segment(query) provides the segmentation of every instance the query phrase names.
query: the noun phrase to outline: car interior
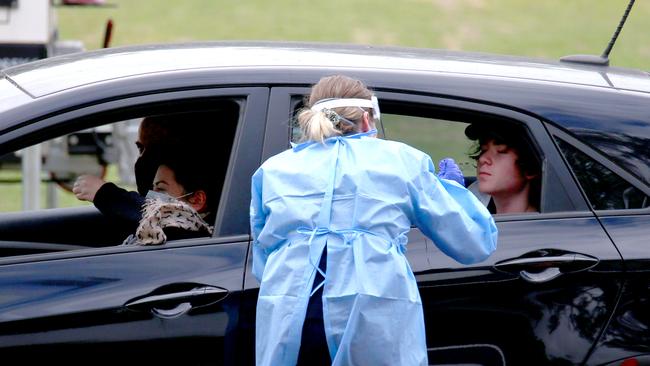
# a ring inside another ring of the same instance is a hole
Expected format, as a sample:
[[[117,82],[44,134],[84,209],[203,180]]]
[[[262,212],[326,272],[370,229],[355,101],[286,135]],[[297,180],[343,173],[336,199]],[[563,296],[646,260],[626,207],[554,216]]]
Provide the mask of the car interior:
[[[39,138],[43,153],[42,167],[50,172],[41,185],[48,205],[53,201],[58,207],[28,211],[0,212],[0,257],[87,248],[119,245],[130,234],[123,223],[105,216],[90,203],[77,200],[70,188],[79,174],[91,174],[100,176],[127,190],[135,191],[135,183],[133,165],[138,153],[136,148],[137,128],[143,117],[156,115],[177,118],[183,129],[188,131],[187,149],[193,149],[189,155],[206,162],[204,168],[216,173],[219,188],[214,191],[220,198],[243,101],[233,98],[203,98],[199,99],[141,105],[84,116],[58,125],[50,130],[48,135]],[[7,154],[0,161],[0,171],[20,169],[20,165],[10,163],[16,154]],[[53,199],[47,195],[52,193],[58,195]],[[113,131],[112,137],[107,135],[105,131]],[[118,131],[124,134],[118,139]],[[120,172],[119,163],[123,166]]]

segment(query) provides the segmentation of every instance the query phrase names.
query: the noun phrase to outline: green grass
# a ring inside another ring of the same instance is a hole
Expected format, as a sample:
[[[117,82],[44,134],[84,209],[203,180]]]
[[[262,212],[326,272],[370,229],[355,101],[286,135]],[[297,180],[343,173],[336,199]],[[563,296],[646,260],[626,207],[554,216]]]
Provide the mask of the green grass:
[[[48,177],[46,175],[42,175],[41,179],[45,182],[41,184],[40,191],[40,208],[48,208],[47,198],[48,196],[47,184],[52,184],[56,197],[57,207],[72,207],[90,205],[91,203],[78,200],[71,192],[54,183],[45,183]],[[22,210],[22,196],[23,192],[21,183],[17,182],[15,183],[4,183],[0,184],[0,212],[18,211]],[[19,180],[22,172],[18,169],[8,169],[4,168],[0,170],[0,181],[5,182],[15,180]],[[117,167],[113,165],[109,165],[106,175],[106,180],[118,183]],[[134,189],[134,187],[124,187]]]
[[[176,2],[157,0],[109,0],[115,7],[102,8],[58,7],[58,19],[61,39],[81,39],[88,49],[101,48],[105,22],[111,18],[114,23],[113,46],[149,43],[209,40],[287,40],[341,42],[381,45],[395,45],[462,50],[543,57],[557,59],[563,55],[580,53],[599,54],[604,50],[629,0],[546,0],[542,1],[498,0],[338,0],[319,1],[289,0],[248,0],[244,1],[222,0],[187,0]],[[650,44],[647,39],[650,29],[647,20],[650,15],[650,1],[637,1],[611,55],[612,65],[649,70]]]
[[[465,176],[476,176],[476,164],[469,156],[474,143],[466,138],[464,132],[468,124],[441,120],[434,121],[428,118],[410,117],[387,114],[382,114],[382,121],[387,139],[401,141],[429,154],[436,165],[436,171],[438,168],[437,164],[441,159],[451,157],[456,161]]]

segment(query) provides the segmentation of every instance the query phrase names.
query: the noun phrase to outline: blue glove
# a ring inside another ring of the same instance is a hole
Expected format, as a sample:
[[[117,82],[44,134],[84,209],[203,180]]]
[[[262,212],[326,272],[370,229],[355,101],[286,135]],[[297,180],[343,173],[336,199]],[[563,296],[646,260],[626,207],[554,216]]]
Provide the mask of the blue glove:
[[[437,176],[444,179],[451,180],[455,181],[464,186],[464,177],[459,167],[452,158],[443,158],[439,163],[439,171]]]

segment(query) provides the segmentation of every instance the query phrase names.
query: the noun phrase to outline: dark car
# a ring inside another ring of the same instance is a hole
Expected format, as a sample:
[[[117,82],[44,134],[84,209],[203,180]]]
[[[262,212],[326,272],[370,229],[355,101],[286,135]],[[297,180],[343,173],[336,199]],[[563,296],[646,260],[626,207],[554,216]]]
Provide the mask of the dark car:
[[[472,144],[462,133],[468,123],[510,123],[518,125],[543,164],[540,213],[494,215],[499,229],[498,248],[486,261],[463,266],[443,254],[417,228],[410,231],[407,255],[418,282],[424,306],[430,365],[607,365],[650,364],[650,75],[643,71],[514,57],[417,49],[328,44],[253,42],[217,42],[116,48],[62,56],[6,69],[0,83],[0,156],[48,142],[80,134],[156,114],[213,112],[213,121],[187,126],[214,138],[214,156],[201,156],[207,169],[221,169],[223,180],[213,237],[172,241],[160,246],[119,246],[127,233],[92,206],[0,213],[0,354],[18,356],[23,362],[40,357],[57,364],[108,362],[127,365],[143,359],[149,364],[253,364],[254,356],[255,307],[259,284],[251,274],[249,212],[251,175],[264,160],[288,148],[297,135],[293,120],[311,86],[324,76],[339,73],[363,79],[376,93],[382,110],[382,137],[406,142],[430,154],[435,161],[451,155],[460,163],[469,184],[476,172],[468,153]],[[95,160],[106,163],[110,141],[96,138]],[[49,167],[53,148],[41,163]]]

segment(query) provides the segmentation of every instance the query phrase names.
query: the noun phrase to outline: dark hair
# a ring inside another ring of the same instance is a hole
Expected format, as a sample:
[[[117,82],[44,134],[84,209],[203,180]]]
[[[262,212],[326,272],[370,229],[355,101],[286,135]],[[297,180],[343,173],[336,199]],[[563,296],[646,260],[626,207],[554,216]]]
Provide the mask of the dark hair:
[[[182,171],[184,166],[199,165],[194,161],[208,157],[210,164],[205,163],[201,166],[193,166],[190,171],[200,175],[207,174],[212,176],[208,179],[213,183],[213,191],[208,194],[208,206],[211,211],[215,209],[227,166],[236,124],[230,122],[239,116],[229,109],[225,110],[217,108],[206,110],[188,111],[147,116],[143,119],[140,126],[147,144],[143,152],[138,158],[134,167],[138,191],[143,197],[150,188],[161,158],[161,153],[168,151],[173,155],[182,154],[186,156],[178,158],[182,163],[169,162],[178,166]],[[163,157],[170,162],[177,159],[173,157]],[[218,123],[225,119],[229,123]],[[180,173],[181,177],[185,175],[193,175]],[[187,183],[182,186],[187,188]]]
[[[154,151],[150,151],[156,162],[156,166],[165,165],[173,171],[176,182],[183,187],[186,193],[195,192],[202,189],[206,194],[206,200],[207,210],[214,214],[218,200],[217,196],[220,183],[219,178],[222,174],[215,174],[209,165],[202,160],[200,156],[187,152],[187,146],[167,145],[163,148],[154,147]]]
[[[477,162],[481,155],[481,145],[493,140],[495,144],[503,144],[516,151],[518,157],[516,163],[522,173],[526,175],[534,176],[530,182],[531,188],[529,196],[529,202],[534,206],[539,209],[540,205],[541,185],[541,164],[538,156],[531,147],[532,145],[527,133],[518,125],[511,123],[500,122],[496,123],[471,123],[465,130],[465,135],[470,139],[476,141],[470,152],[469,156]]]
[[[207,110],[201,110],[199,111],[192,111],[171,113],[146,116],[142,119],[140,126],[150,145],[178,144],[190,141],[199,141],[203,143],[208,143],[211,141],[204,135],[195,133],[197,128],[206,129],[215,125],[220,119],[219,111]]]
[[[195,133],[196,127],[195,121],[209,121],[209,118],[215,118],[205,112],[179,113],[155,115],[144,117],[140,125],[140,135],[144,149],[136,161],[134,168],[137,188],[139,193],[144,196],[150,188],[157,169],[159,165],[160,153],[165,150],[168,146],[179,146],[184,143],[189,147],[191,143],[194,147],[210,146],[204,142],[198,141],[192,135],[193,132],[199,138],[208,134]]]

